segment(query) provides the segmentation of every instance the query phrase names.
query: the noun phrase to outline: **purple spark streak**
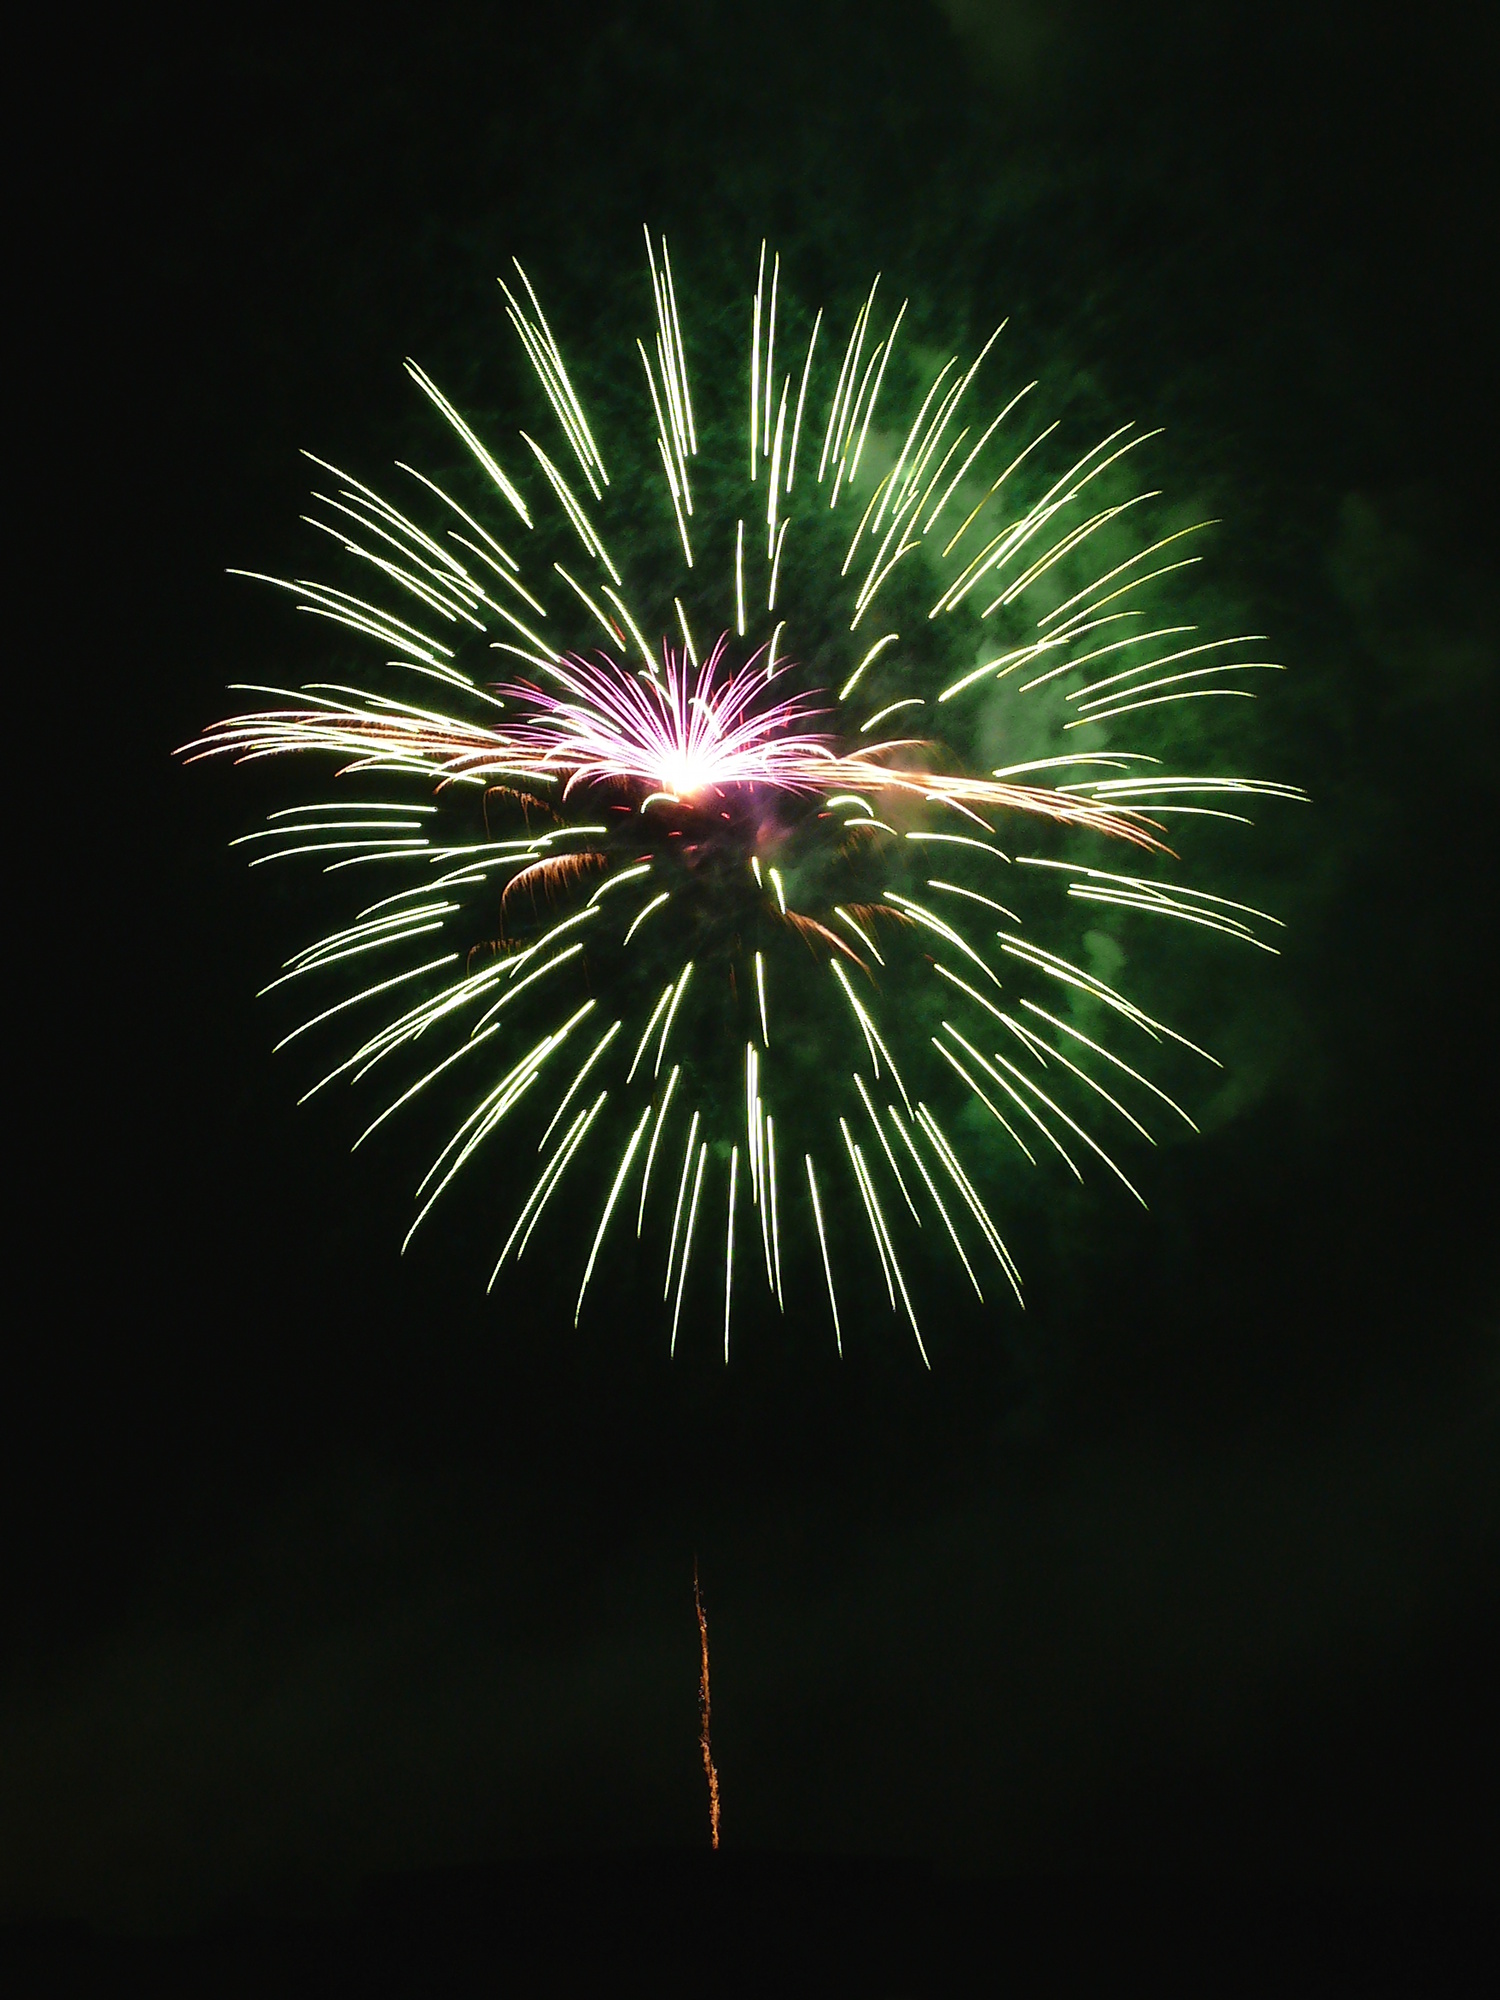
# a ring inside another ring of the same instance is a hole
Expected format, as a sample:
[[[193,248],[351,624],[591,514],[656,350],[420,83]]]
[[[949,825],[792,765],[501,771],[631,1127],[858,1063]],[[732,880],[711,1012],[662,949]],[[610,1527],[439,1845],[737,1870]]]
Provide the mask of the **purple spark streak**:
[[[563,696],[524,682],[496,689],[502,697],[530,707],[532,716],[506,733],[536,767],[568,772],[565,793],[581,781],[609,781],[644,785],[649,794],[685,801],[730,785],[760,784],[807,792],[825,783],[836,758],[830,740],[801,726],[820,711],[804,695],[755,705],[781,672],[758,654],[727,678],[721,671],[726,640],[723,636],[693,675],[685,658],[664,647],[665,677],[647,678],[601,655],[598,665],[572,655],[550,670]]]

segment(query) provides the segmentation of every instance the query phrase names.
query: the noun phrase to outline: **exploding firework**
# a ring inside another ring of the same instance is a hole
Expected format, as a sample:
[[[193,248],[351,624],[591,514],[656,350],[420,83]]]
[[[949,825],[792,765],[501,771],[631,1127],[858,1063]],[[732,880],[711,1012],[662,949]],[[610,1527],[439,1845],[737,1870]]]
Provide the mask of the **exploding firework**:
[[[897,344],[906,305],[882,324],[876,279],[840,348],[789,310],[764,245],[749,313],[748,379],[729,384],[746,426],[709,413],[716,381],[693,386],[668,247],[647,235],[653,343],[636,341],[655,456],[615,483],[535,291],[518,264],[504,304],[558,432],[551,451],[525,430],[514,477],[421,367],[407,369],[456,438],[458,465],[441,481],[402,463],[403,506],[332,466],[312,524],[337,540],[361,586],[267,578],[372,651],[361,681],[253,690],[274,704],[210,726],[187,756],[312,756],[336,780],[318,802],[270,814],[256,861],[311,857],[329,874],[376,870],[381,891],[288,962],[273,986],[346,982],[284,1038],[345,1035],[308,1097],[340,1078],[384,1092],[358,1143],[427,1093],[460,1094],[455,1125],[418,1187],[414,1232],[457,1179],[497,1163],[513,1199],[490,1286],[551,1235],[580,1247],[576,1321],[611,1239],[637,1238],[633,1270],[653,1271],[674,1349],[689,1299],[728,1353],[737,1301],[814,1288],[840,1351],[854,1302],[882,1299],[922,1343],[920,1275],[937,1263],[1021,1300],[1021,1277],[996,1219],[996,1184],[1012,1171],[1102,1169],[1140,1201],[1107,1128],[1154,1143],[1150,1119],[1192,1120],[1158,1079],[1164,1061],[1213,1059],[1111,982],[1082,925],[1152,920],[1269,949],[1266,914],[1183,881],[1171,840],[1192,818],[1243,820],[1248,798],[1301,796],[1267,779],[1174,768],[1161,753],[1160,721],[1248,695],[1245,679],[1271,668],[1248,637],[1209,639],[1163,601],[1197,561],[1194,523],[1122,540],[1156,496],[1121,484],[1147,433],[1126,424],[1049,477],[1036,471],[1056,426],[1028,421],[1030,383],[974,415],[998,327],[971,361],[929,365]],[[889,424],[879,401],[887,378],[909,380],[916,414]]]

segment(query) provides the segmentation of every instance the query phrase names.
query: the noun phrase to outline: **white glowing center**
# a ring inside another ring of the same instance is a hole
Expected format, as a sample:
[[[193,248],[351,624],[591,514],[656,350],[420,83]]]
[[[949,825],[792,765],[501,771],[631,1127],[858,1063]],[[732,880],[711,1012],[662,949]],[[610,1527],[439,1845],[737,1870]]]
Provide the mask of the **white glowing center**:
[[[663,763],[660,778],[662,789],[680,799],[689,799],[711,781],[710,760],[683,752],[668,757]]]

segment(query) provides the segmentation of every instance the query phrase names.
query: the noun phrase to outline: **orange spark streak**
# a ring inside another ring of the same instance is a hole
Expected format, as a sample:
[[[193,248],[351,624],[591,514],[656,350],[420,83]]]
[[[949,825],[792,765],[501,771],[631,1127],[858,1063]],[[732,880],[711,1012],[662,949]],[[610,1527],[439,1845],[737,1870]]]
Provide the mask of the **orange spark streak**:
[[[720,1802],[717,1773],[712,1757],[710,1739],[710,1690],[707,1622],[700,1591],[696,1559],[694,1569],[694,1597],[700,1636],[701,1658],[699,1697],[700,1717],[700,1746],[708,1785],[711,1843],[715,1851],[719,1845]]]
[[[535,905],[535,891],[541,886],[551,902],[554,885],[564,885],[579,878],[591,867],[607,867],[609,858],[600,852],[584,850],[551,857],[522,868],[505,884],[501,900],[503,909],[513,894],[523,887],[528,889]]]

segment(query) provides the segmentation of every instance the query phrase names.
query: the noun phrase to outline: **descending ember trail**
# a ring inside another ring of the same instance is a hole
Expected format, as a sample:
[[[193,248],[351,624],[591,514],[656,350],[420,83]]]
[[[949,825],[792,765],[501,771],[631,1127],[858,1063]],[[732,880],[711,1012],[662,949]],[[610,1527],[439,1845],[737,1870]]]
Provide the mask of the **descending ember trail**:
[[[720,1838],[720,1802],[718,1776],[712,1755],[710,1726],[711,1716],[708,1637],[706,1615],[702,1601],[696,1562],[694,1568],[694,1598],[700,1638],[700,1681],[699,1685],[700,1747],[708,1789],[711,1845],[717,1851]]]

